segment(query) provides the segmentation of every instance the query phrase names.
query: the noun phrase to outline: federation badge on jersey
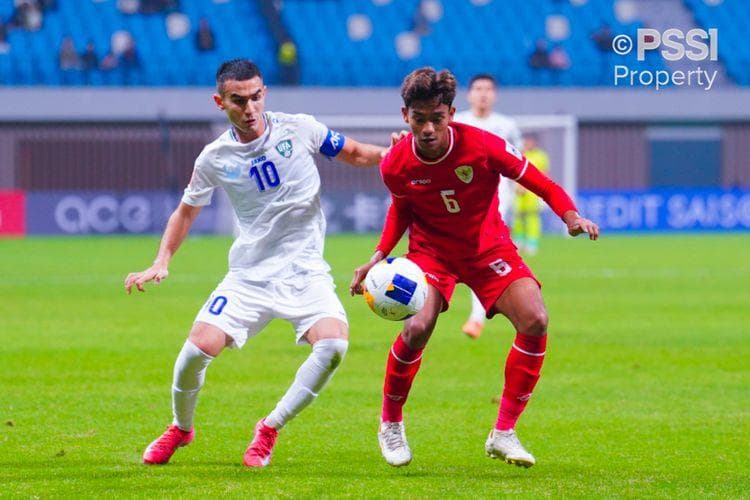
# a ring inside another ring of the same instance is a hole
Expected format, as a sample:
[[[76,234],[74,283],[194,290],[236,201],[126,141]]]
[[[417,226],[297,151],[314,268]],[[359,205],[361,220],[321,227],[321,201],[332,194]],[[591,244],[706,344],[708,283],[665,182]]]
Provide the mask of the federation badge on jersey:
[[[278,152],[285,158],[290,158],[293,152],[293,146],[291,140],[284,140],[275,145],[275,147]]]
[[[455,172],[458,178],[463,182],[468,184],[472,181],[473,177],[473,168],[467,165],[463,165],[456,168]]]
[[[509,154],[511,154],[520,160],[522,159],[522,155],[521,152],[506,140],[505,142],[505,146],[506,150]]]

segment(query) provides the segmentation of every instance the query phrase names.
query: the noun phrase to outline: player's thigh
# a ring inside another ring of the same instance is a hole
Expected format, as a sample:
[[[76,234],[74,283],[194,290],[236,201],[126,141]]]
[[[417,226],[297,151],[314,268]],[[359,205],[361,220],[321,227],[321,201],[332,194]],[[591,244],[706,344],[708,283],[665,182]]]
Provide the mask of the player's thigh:
[[[511,243],[482,254],[471,262],[461,266],[460,273],[462,281],[466,283],[476,295],[490,318],[500,311],[494,306],[512,284],[524,278],[528,278],[535,283],[537,288],[541,287],[533,273],[518,254],[516,249]]]
[[[263,287],[245,282],[229,273],[212,293],[195,318],[196,326],[200,323],[209,325],[223,332],[230,339],[226,346],[241,348],[248,339],[254,336],[264,328],[272,318],[271,306],[269,302],[268,287]]]
[[[304,335],[305,340],[312,345],[318,341],[324,339],[348,339],[348,325],[339,319],[329,317],[325,317],[318,320],[308,329]]]
[[[548,325],[548,316],[539,284],[533,277],[522,277],[509,284],[492,308],[492,313],[500,313],[507,317],[519,332],[535,335],[541,335],[545,333]]]
[[[423,252],[409,252],[406,257],[418,265],[423,272],[429,285],[435,288],[443,300],[441,302],[442,312],[447,310],[458,279],[457,275],[452,271],[448,267],[442,260],[430,254]]]
[[[428,292],[424,307],[413,316],[405,321],[402,334],[407,344],[414,349],[419,349],[424,347],[427,343],[435,327],[438,317],[445,307],[445,299],[439,290],[431,284],[428,284]]]
[[[290,322],[295,330],[297,344],[312,343],[323,338],[348,338],[348,321],[343,306],[335,292],[335,286],[329,274],[315,274],[302,281],[294,279],[288,282],[282,282],[276,287],[272,297],[275,316]]]

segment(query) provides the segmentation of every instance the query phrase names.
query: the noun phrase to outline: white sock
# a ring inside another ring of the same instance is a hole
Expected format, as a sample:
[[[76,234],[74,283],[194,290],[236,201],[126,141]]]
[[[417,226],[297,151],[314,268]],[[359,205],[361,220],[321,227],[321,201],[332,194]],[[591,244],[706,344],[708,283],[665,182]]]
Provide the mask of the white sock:
[[[311,354],[300,367],[296,373],[295,380],[272,412],[265,419],[265,424],[276,429],[281,429],[286,423],[297,415],[314,400],[322,389],[330,379],[346,353],[348,346],[348,341],[343,339],[321,339],[313,345]]]
[[[205,372],[208,365],[214,358],[206,354],[191,342],[187,340],[178,355],[174,368],[172,391],[173,423],[183,430],[188,432],[193,426],[193,418],[197,401],[197,396],[205,380]]]
[[[476,321],[483,325],[486,319],[486,312],[480,301],[474,292],[472,290],[471,294],[472,302],[472,309],[470,315],[470,320]]]

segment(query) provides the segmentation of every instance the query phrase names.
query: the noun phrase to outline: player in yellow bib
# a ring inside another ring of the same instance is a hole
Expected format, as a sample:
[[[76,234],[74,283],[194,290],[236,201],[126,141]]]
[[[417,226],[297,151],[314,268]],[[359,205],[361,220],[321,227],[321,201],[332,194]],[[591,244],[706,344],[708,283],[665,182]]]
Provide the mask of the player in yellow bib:
[[[530,256],[537,253],[542,230],[540,212],[542,207],[537,196],[524,188],[520,184],[516,184],[517,191],[514,206],[514,214],[512,228],[512,238],[518,249]],[[541,171],[546,174],[549,168],[549,156],[539,145],[536,136],[530,135],[524,138],[524,156]]]

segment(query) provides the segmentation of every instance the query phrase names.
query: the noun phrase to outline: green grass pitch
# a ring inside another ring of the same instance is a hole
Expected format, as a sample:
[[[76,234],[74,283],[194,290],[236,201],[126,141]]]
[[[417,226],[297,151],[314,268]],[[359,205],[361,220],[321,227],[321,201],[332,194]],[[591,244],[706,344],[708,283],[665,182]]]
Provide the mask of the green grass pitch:
[[[154,237],[0,240],[0,495],[27,497],[72,496],[203,497],[308,496],[405,497],[588,496],[601,497],[747,497],[750,482],[750,235],[603,237],[599,242],[548,237],[530,264],[542,281],[551,318],[549,350],[540,384],[517,429],[523,442],[537,457],[537,466],[525,471],[485,457],[482,444],[497,415],[493,397],[500,392],[503,364],[514,332],[503,318],[495,318],[478,341],[467,340],[459,330],[469,306],[467,290],[459,287],[451,309],[441,317],[406,408],[407,433],[415,458],[410,466],[395,470],[381,460],[376,437],[385,355],[400,325],[375,318],[360,297],[350,298],[346,291],[352,268],[369,257],[376,236],[334,236],[327,239],[326,252],[351,324],[351,348],[337,376],[316,402],[282,432],[270,468],[250,471],[240,464],[255,422],[271,410],[309,350],[294,345],[292,327],[277,321],[239,351],[226,351],[211,365],[198,407],[196,441],[178,452],[168,466],[148,467],[138,463],[143,449],[170,421],[169,387],[174,360],[196,312],[226,270],[227,238],[190,238],[174,260],[168,281],[130,297],[122,291],[123,276],[151,262],[158,242]]]

